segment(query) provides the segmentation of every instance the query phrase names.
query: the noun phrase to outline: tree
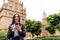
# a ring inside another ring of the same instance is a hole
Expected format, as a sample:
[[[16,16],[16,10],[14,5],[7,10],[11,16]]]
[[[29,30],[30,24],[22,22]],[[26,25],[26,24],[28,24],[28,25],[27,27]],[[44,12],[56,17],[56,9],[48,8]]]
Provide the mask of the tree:
[[[39,29],[35,31],[35,36],[36,34],[38,38],[38,35],[40,35],[42,30],[40,29]]]
[[[60,32],[60,23],[56,25],[56,27]]]
[[[47,20],[50,24],[51,25],[52,25],[56,26],[58,23],[57,15],[55,14],[53,14],[49,16],[48,15]]]
[[[55,29],[53,25],[48,25],[46,28],[46,30],[48,30],[50,34],[54,34],[55,33]]]
[[[47,21],[49,24],[48,25],[50,26],[46,27],[46,31],[47,30],[52,34],[56,33],[55,32],[55,29],[58,29],[60,32],[60,13],[56,14],[52,14],[47,17]]]
[[[38,38],[38,34],[39,36],[42,30],[41,29],[41,22],[40,21],[36,21],[35,24],[36,30],[35,28],[35,33],[37,36]]]
[[[31,32],[32,33],[32,37],[35,35],[33,34],[39,35],[41,31],[40,27],[41,29],[41,22],[40,21],[30,20],[26,20],[25,23],[25,27],[27,32]]]

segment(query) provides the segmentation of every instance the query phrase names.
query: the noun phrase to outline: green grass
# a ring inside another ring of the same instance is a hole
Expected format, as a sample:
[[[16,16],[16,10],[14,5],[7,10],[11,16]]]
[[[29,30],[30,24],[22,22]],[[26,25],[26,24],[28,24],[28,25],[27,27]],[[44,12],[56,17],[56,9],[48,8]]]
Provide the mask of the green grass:
[[[0,40],[7,40],[7,33],[5,32],[0,31]]]
[[[49,36],[51,37],[48,36],[46,37],[41,37],[33,39],[26,39],[29,40],[60,40],[60,36]],[[0,40],[7,40],[7,33],[5,32],[0,32]]]
[[[8,34],[5,32],[0,31],[0,36],[6,36]]]
[[[60,36],[52,36],[50,37],[41,37],[34,39],[27,39],[30,40],[60,40]]]

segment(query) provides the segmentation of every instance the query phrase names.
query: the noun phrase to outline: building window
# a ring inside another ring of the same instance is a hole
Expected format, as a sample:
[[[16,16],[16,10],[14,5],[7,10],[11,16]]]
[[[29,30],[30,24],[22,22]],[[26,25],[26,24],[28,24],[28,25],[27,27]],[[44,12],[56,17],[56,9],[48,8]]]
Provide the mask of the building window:
[[[5,11],[4,15],[7,15],[7,12]]]
[[[18,9],[19,8],[15,8],[16,12]]]
[[[9,6],[10,9],[12,9],[12,6]]]
[[[9,2],[13,2],[13,0],[8,0]]]
[[[14,14],[10,13],[8,15],[9,17],[13,17],[11,16]]]
[[[21,12],[23,12],[23,9],[20,9]]]
[[[14,3],[17,5],[17,2]]]
[[[4,13],[7,14],[7,12]]]

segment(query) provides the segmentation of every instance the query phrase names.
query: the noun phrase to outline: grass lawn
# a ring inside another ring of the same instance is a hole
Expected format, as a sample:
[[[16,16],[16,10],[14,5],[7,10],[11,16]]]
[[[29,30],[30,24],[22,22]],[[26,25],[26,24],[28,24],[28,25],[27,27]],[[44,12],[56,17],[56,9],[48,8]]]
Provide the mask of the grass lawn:
[[[27,39],[30,40],[60,40],[60,36],[52,36],[50,37],[41,37],[34,39]]]
[[[26,39],[29,40],[60,40],[60,36],[52,36],[50,37],[41,37],[33,39]],[[0,40],[7,40],[7,33],[5,32],[0,31]]]
[[[5,32],[0,31],[0,40],[7,40],[7,33]]]
[[[6,36],[8,34],[5,32],[0,31],[0,36]]]

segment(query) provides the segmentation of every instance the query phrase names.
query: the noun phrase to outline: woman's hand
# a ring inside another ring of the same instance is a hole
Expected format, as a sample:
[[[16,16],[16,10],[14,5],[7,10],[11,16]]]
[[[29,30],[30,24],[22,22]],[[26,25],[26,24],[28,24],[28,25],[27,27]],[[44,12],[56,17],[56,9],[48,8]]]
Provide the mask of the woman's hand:
[[[22,30],[20,26],[19,25],[15,25],[12,30],[14,33],[16,29],[17,30],[20,32],[22,32]]]
[[[22,32],[22,30],[20,26],[17,26],[17,30],[20,32]]]
[[[15,25],[12,30],[12,32],[15,32],[16,28]]]

